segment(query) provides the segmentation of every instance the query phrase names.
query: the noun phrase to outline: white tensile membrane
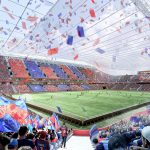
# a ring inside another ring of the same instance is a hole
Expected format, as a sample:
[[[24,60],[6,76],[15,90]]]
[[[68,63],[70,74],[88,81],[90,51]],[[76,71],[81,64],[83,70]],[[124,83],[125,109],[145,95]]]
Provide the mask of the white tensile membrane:
[[[139,71],[150,69],[150,57],[149,52],[144,50],[150,48],[150,16],[149,16],[150,5],[148,1],[138,1],[143,3],[142,7],[138,8],[138,3],[134,4],[134,0],[115,0],[117,1],[109,0],[96,1],[84,0],[67,0],[49,1],[41,0],[31,1],[27,6],[27,1],[20,1],[16,2],[15,0],[2,0],[0,7],[1,12],[0,13],[1,17],[0,26],[0,52],[4,55],[11,55],[27,57],[40,58],[50,60],[70,62],[77,62],[80,64],[87,64],[97,68],[97,69],[109,74],[119,75],[128,74],[135,74]],[[85,37],[79,37],[77,31],[78,26],[83,27]],[[72,45],[68,45],[66,41],[69,35],[73,37]],[[58,48],[58,52],[54,54],[48,53],[51,48]],[[96,16],[90,14],[91,8],[94,12]],[[146,7],[146,12],[142,10]],[[16,16],[21,16],[20,18]]]

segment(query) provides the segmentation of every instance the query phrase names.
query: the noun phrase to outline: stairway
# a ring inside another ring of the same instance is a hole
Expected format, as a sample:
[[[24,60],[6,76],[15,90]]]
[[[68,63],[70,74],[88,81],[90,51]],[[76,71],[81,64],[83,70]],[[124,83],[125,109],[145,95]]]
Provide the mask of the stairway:
[[[67,141],[66,146],[66,148],[60,148],[57,150],[63,150],[61,149],[70,150],[94,150],[94,147],[93,149],[92,144],[89,137],[81,136],[73,136]]]

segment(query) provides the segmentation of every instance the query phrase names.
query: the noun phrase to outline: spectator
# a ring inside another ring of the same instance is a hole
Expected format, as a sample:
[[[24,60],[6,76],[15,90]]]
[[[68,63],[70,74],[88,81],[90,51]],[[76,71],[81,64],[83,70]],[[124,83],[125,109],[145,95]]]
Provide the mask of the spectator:
[[[14,133],[11,137],[11,138],[16,139],[18,138],[18,133]]]
[[[33,131],[33,133],[36,139],[38,136],[38,132],[36,128],[34,126]]]
[[[54,130],[52,130],[51,137],[50,136],[51,145],[52,145],[54,150],[56,149],[56,144],[58,140],[57,134],[56,134]]]
[[[17,150],[18,146],[18,142],[17,139],[13,138],[10,140],[9,146],[8,144],[8,150]]]
[[[62,147],[64,146],[64,149],[66,147],[66,143],[68,131],[67,126],[65,124],[64,122],[63,125],[61,128],[62,142],[61,148]]]
[[[115,135],[111,137],[108,143],[108,146],[109,150],[127,150],[127,144],[125,138],[121,135],[117,134],[119,135]]]
[[[31,140],[29,141],[33,141],[34,144],[35,142],[35,135],[32,133],[28,133],[26,139]]]
[[[27,139],[26,140],[26,136],[28,132],[28,128],[25,126],[21,126],[19,130],[19,135],[18,144],[18,148],[22,147],[23,146],[28,146],[32,148],[33,150],[35,147],[35,146],[33,142]]]
[[[17,150],[34,150],[29,146],[23,146],[24,147],[21,147]]]
[[[35,144],[37,148],[37,150],[42,150],[40,149],[45,150],[49,150],[50,149],[48,141],[47,142],[46,137],[47,133],[44,131],[40,131],[39,134],[39,140],[38,138],[35,142]]]
[[[146,148],[150,149],[150,126],[146,126],[148,127],[144,127],[142,131],[142,139],[143,147]]]
[[[7,145],[10,143],[10,139],[6,136],[2,135],[0,135],[0,150],[5,150]]]

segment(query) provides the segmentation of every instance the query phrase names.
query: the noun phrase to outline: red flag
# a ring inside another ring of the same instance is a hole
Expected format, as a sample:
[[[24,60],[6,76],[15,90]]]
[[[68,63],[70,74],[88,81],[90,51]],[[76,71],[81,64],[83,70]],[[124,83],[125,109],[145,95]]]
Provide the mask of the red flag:
[[[58,117],[54,112],[53,114],[50,118],[50,119],[54,124],[55,129],[58,131],[60,129],[60,125]]]
[[[130,21],[127,21],[125,24],[125,26],[129,25],[130,23]]]
[[[53,115],[50,117],[50,121],[54,124],[55,123],[55,119]]]
[[[32,22],[36,21],[38,18],[39,17],[33,16],[28,16],[27,20],[28,20]]]
[[[95,3],[95,0],[91,0],[92,3]]]
[[[94,9],[93,10],[91,7],[90,12],[91,17],[96,17]]]
[[[77,60],[78,58],[78,54],[74,56],[74,60]]]
[[[48,55],[53,55],[58,53],[58,48],[53,48],[48,50]]]
[[[26,23],[24,22],[22,22],[22,28],[24,29],[28,29],[26,27]]]
[[[9,9],[5,6],[3,6],[3,9],[7,11],[9,11]]]
[[[9,13],[9,9],[5,6],[3,6],[3,8],[6,12],[7,10],[7,13],[11,19],[15,19],[11,13]]]
[[[84,18],[82,16],[80,19],[81,24],[83,21],[84,23]]]
[[[15,19],[11,13],[7,13],[11,19]]]
[[[100,39],[101,38],[98,38],[94,41],[93,46],[96,46],[98,43],[99,45]]]

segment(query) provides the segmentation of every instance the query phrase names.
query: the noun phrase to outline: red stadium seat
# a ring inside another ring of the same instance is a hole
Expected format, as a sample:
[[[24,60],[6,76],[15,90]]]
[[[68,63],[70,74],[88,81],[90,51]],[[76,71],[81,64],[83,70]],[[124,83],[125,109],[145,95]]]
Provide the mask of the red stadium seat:
[[[23,60],[17,59],[9,59],[8,61],[10,66],[13,73],[13,76],[17,78],[29,78],[28,72],[26,70],[23,62],[21,61]]]
[[[39,68],[42,70],[42,71],[48,78],[53,79],[59,79],[59,77],[56,77],[58,76],[54,73],[52,68],[45,66],[43,66]]]

